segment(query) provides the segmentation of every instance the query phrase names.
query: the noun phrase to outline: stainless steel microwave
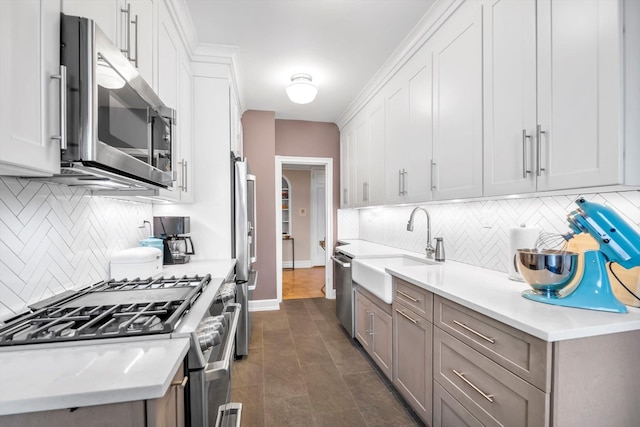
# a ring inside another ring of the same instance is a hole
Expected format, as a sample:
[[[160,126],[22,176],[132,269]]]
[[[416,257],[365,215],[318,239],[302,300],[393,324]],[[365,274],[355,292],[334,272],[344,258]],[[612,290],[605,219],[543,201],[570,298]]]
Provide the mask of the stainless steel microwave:
[[[63,107],[66,112],[66,129],[61,144],[61,173],[56,181],[92,189],[135,190],[170,188],[174,180],[172,156],[173,152],[176,114],[173,109],[166,107],[129,61],[91,19],[61,14],[61,62],[66,70],[62,89]]]

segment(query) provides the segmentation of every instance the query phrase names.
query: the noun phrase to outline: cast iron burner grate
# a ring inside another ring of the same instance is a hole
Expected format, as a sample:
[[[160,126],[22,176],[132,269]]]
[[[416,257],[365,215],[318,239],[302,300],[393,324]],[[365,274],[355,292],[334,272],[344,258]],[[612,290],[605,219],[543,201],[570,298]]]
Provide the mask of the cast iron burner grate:
[[[210,280],[210,275],[203,277],[166,278],[126,281],[112,281],[100,282],[74,295],[35,311],[16,318],[0,329],[0,346],[37,343],[134,336],[169,333],[173,331],[181,317],[192,305]]]

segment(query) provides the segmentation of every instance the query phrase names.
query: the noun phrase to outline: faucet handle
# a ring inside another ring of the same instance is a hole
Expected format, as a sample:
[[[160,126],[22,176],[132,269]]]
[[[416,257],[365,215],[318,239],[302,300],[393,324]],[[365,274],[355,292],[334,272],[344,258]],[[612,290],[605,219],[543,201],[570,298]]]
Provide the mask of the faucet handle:
[[[426,257],[429,259],[433,259],[433,255],[435,251],[436,253],[436,248],[435,250],[429,241],[427,244],[427,246],[425,249],[426,253]]]

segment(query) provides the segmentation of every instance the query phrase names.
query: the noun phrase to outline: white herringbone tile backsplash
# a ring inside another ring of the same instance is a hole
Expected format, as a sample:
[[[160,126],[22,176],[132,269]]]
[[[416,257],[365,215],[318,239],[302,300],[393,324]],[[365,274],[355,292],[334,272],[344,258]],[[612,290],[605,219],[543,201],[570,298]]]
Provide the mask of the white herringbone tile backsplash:
[[[424,205],[431,215],[432,237],[443,237],[447,259],[504,272],[508,272],[509,229],[520,224],[539,228],[543,231],[559,233],[569,231],[565,215],[578,207],[574,204],[579,195],[556,196],[448,203],[430,203]],[[357,238],[397,248],[423,253],[426,242],[426,216],[419,211],[416,215],[414,232],[407,232],[406,227],[411,211],[416,206],[386,206],[357,210],[343,210],[338,216],[338,236],[342,238],[343,221],[348,238]],[[614,193],[582,194],[588,200],[609,205],[616,209],[627,221],[640,227],[640,191],[626,191]],[[356,236],[353,230],[356,220],[351,217],[358,212],[357,226],[359,230]]]
[[[109,258],[116,251],[138,245],[140,239],[147,237],[148,229],[138,229],[144,220],[152,221],[152,208],[150,204],[131,202],[99,197],[92,197],[86,190],[34,180],[0,177],[0,321],[24,310],[27,305],[69,289],[82,288],[107,278]]]

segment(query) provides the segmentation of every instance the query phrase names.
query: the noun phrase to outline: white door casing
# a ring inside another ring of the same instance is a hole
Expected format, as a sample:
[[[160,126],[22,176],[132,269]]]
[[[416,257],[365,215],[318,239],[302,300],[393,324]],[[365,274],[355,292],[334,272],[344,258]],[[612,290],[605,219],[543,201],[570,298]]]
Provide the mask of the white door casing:
[[[324,167],[325,175],[325,197],[326,233],[325,244],[328,249],[325,253],[325,297],[328,299],[335,299],[335,292],[333,288],[333,264],[327,261],[331,255],[331,251],[334,245],[333,236],[333,158],[280,156],[275,156],[275,193],[272,195],[275,199],[276,215],[276,236],[282,235],[282,211],[281,207],[282,185],[282,168],[284,164],[293,164],[319,166]],[[276,241],[276,266],[277,298],[278,302],[282,302],[282,239],[277,238]]]

